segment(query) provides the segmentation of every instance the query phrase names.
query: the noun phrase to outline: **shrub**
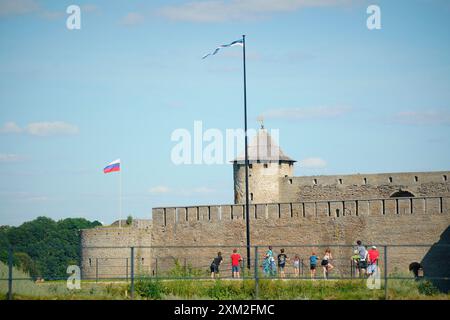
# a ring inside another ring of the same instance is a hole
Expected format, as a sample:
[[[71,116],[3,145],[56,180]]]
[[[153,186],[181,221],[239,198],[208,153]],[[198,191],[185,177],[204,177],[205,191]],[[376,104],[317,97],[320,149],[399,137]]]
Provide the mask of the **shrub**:
[[[133,221],[133,217],[130,215],[129,215],[126,220],[126,223],[129,227],[131,225]]]
[[[141,296],[141,297],[149,299],[159,300],[163,298],[163,288],[159,280],[145,278],[138,280],[135,284],[135,292]]]
[[[427,280],[423,280],[418,282],[418,289],[419,293],[425,295],[430,296],[439,294],[439,290],[429,281]]]

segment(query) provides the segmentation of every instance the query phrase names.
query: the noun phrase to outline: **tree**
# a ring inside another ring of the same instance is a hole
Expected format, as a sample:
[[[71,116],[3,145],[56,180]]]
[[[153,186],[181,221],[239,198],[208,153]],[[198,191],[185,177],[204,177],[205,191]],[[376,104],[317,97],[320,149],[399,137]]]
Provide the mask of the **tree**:
[[[66,269],[68,265],[76,264],[80,265],[80,230],[92,228],[102,225],[97,221],[92,222],[82,218],[71,218],[55,221],[46,217],[38,217],[37,219],[24,223],[18,227],[10,227],[4,226],[0,227],[0,260],[4,262],[8,261],[8,249],[11,245],[14,250],[14,264],[30,274],[32,277],[37,276],[41,276],[47,279],[67,278]]]
[[[133,221],[133,217],[130,215],[129,215],[126,220],[126,224],[130,226],[131,225]]]

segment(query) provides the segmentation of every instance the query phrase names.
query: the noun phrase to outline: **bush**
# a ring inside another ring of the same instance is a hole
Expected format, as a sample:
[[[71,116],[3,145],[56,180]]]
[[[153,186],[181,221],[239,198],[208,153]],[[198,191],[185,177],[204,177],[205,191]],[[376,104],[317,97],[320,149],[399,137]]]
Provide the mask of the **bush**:
[[[188,263],[186,266],[182,266],[177,258],[174,262],[175,266],[167,272],[170,277],[179,278],[187,278],[203,276],[205,275],[205,272],[198,268],[196,268],[192,267],[192,265]]]
[[[425,280],[423,280],[418,283],[418,289],[419,293],[425,295],[430,296],[439,294],[439,290],[429,281]]]
[[[135,284],[135,292],[141,296],[141,297],[149,299],[159,300],[163,298],[163,288],[160,282],[161,281],[150,279],[139,279]]]
[[[130,215],[129,215],[126,220],[126,223],[129,227],[131,225],[133,221],[133,217]]]

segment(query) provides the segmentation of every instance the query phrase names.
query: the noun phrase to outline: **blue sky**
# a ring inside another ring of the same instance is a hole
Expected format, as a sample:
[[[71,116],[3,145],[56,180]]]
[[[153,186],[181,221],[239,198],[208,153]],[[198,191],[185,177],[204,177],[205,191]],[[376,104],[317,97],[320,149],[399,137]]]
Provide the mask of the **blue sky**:
[[[258,115],[264,115],[266,127],[280,129],[280,144],[288,155],[299,161],[295,175],[450,170],[450,4],[445,0],[399,1],[306,0],[180,1],[70,1],[0,0],[0,224],[16,225],[41,215],[54,218],[79,217],[110,223],[118,217],[118,174],[103,175],[102,168],[111,161],[122,158],[123,214],[141,218],[151,218],[151,208],[156,206],[231,203],[233,199],[232,165],[173,165],[170,155],[175,143],[169,137],[178,128],[193,130],[194,121],[201,120],[204,128],[242,128],[242,64],[240,47],[227,48],[215,56],[201,61],[202,56],[216,47],[247,35],[247,74],[249,125],[256,129]],[[368,30],[366,9],[371,3],[381,7],[382,30]],[[71,3],[81,6],[81,30],[68,30],[66,9]]]

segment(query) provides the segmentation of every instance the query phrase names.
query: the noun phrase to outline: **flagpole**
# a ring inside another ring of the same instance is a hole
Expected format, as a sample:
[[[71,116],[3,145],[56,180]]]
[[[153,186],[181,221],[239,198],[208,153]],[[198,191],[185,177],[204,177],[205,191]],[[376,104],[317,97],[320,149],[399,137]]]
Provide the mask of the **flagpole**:
[[[250,232],[249,209],[249,196],[248,173],[248,168],[249,164],[248,155],[248,146],[247,123],[247,106],[246,83],[246,65],[245,42],[245,35],[243,35],[243,67],[244,89],[244,113],[245,145],[245,184],[246,204],[245,206],[246,210],[245,214],[246,218],[246,234],[247,256],[247,267],[250,271],[251,266],[250,247]]]
[[[121,228],[122,212],[122,166],[120,162],[119,180],[119,228]]]

